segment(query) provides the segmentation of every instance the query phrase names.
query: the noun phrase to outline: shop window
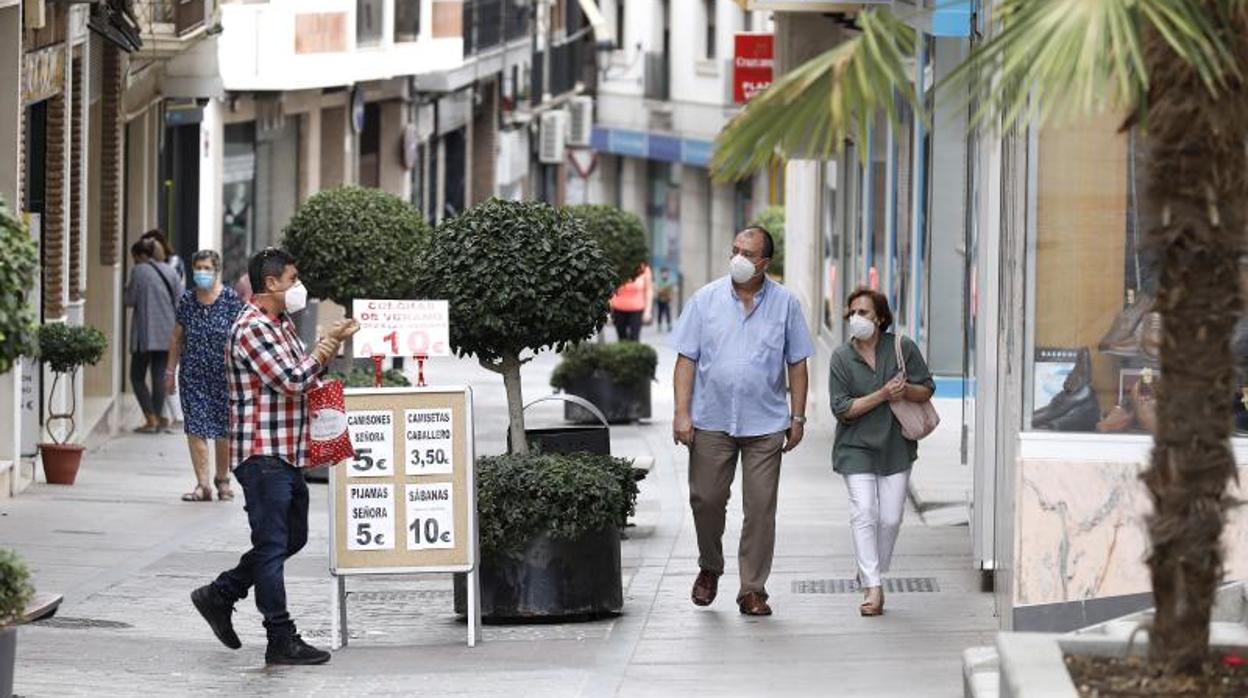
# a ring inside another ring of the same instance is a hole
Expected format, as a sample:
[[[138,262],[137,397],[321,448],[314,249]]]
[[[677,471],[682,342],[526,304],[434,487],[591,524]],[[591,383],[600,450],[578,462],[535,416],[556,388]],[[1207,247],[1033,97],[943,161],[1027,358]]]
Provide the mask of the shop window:
[[[420,32],[420,24],[421,4],[420,0],[395,0],[394,40],[398,43],[418,41]]]
[[[1033,342],[1025,391],[1025,426],[1038,430],[1076,432],[1147,433],[1153,422],[1153,393],[1157,379],[1160,323],[1151,306],[1157,286],[1156,266],[1141,238],[1153,223],[1153,213],[1142,206],[1140,193],[1148,155],[1135,133],[1120,133],[1120,119],[1109,116],[1065,127],[1047,127],[1039,135],[1037,160]]]
[[[222,223],[222,247],[225,279],[235,280],[246,273],[248,259],[253,246],[255,222],[256,152],[254,121],[245,123],[226,125],[224,129],[224,149],[222,187],[223,202]]]
[[[376,46],[381,43],[383,28],[383,0],[357,0],[356,5],[357,35],[357,47],[369,47]]]

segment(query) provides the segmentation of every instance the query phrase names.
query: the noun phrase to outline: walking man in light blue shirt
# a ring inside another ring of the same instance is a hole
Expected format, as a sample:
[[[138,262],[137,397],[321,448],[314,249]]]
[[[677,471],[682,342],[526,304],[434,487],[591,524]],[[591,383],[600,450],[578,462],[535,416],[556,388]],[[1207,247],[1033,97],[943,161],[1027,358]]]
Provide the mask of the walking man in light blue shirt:
[[[743,473],[743,529],[738,552],[740,585],[737,601],[741,614],[771,615],[765,584],[772,564],[781,455],[797,446],[803,438],[808,385],[807,358],[813,354],[813,345],[798,299],[782,286],[765,275],[775,249],[771,234],[761,227],[751,226],[738,233],[733,244],[729,275],[716,280],[699,290],[686,305],[671,340],[678,355],[674,377],[675,391],[674,440],[689,447],[689,489],[699,549],[699,571],[691,595],[694,605],[707,606],[714,600],[724,567],[722,544],[728,498],[739,458]]]

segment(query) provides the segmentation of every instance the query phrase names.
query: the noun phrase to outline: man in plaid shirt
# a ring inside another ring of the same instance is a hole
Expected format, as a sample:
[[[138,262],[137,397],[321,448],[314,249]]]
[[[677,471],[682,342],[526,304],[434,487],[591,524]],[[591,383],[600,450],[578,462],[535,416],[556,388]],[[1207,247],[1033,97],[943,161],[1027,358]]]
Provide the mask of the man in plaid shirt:
[[[237,567],[220,574],[215,581],[192,592],[192,602],[221,641],[232,650],[242,646],[230,619],[236,604],[255,586],[257,608],[263,614],[268,640],[266,664],[319,664],[328,661],[331,655],[302,641],[287,611],[284,578],[284,562],[306,544],[308,532],[308,491],[302,469],[306,466],[310,432],[310,417],[306,401],[307,393],[320,385],[319,377],[345,340],[360,329],[353,320],[340,321],[308,355],[290,317],[306,306],[307,292],[300,281],[293,256],[271,247],[255,255],[249,263],[250,282],[257,291],[233,327],[226,355],[231,408],[231,444],[235,476],[244,489],[253,548],[243,555]]]

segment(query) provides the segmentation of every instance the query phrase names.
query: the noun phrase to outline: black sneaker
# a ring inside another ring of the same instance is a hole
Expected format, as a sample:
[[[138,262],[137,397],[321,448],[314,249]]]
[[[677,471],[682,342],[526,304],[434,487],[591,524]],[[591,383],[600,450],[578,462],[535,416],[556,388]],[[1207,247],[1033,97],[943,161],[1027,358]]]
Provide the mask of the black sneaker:
[[[331,657],[330,653],[312,646],[303,641],[299,635],[295,633],[281,638],[270,638],[266,653],[266,665],[316,665],[328,662]]]
[[[237,650],[242,646],[241,642],[232,625],[232,614],[234,610],[234,605],[226,601],[213,586],[209,584],[196,589],[191,594],[192,603],[211,628],[217,638],[228,648]]]

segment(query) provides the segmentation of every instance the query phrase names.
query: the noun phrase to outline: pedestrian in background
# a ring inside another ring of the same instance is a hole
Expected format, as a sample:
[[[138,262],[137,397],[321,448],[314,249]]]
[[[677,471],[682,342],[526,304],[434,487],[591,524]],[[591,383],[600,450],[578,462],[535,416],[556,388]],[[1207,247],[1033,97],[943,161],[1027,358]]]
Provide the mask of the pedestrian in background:
[[[807,358],[815,352],[798,298],[766,275],[775,244],[767,230],[753,225],[738,233],[733,243],[729,274],[700,289],[685,306],[671,340],[678,354],[674,376],[675,391],[674,440],[689,447],[689,491],[699,550],[699,572],[690,595],[695,606],[708,606],[715,598],[724,566],[722,540],[731,486],[740,460],[743,477],[744,522],[738,553],[740,585],[736,600],[741,614],[771,615],[765,585],[771,570],[775,540],[775,520],[782,453],[794,449],[803,438],[808,384]]]
[[[303,642],[287,610],[284,576],[284,562],[303,548],[307,541],[309,497],[303,470],[307,465],[311,423],[306,395],[320,385],[320,377],[343,343],[360,328],[353,320],[338,321],[308,355],[290,316],[305,308],[308,292],[300,281],[294,258],[284,251],[270,247],[253,256],[249,264],[250,281],[255,294],[231,329],[226,360],[231,414],[231,454],[235,476],[243,489],[253,545],[234,568],[221,573],[214,581],[193,591],[190,599],[220,641],[233,650],[242,646],[232,623],[233,606],[254,587],[257,607],[263,616],[267,637],[266,664],[320,664],[328,661],[331,654]]]
[[[655,315],[656,328],[660,331],[670,331],[672,326],[671,313],[671,307],[675,295],[676,285],[675,280],[671,278],[670,270],[665,267],[660,270],[659,278],[656,284],[655,299],[656,310]]]
[[[925,402],[934,395],[935,385],[920,350],[909,338],[901,337],[901,352],[905,370],[903,379],[897,355],[895,334],[888,332],[894,320],[886,297],[872,289],[860,288],[849,296],[845,318],[849,324],[850,339],[831,354],[828,386],[832,411],[838,421],[832,455],[834,471],[842,475],[847,485],[858,578],[865,595],[859,611],[864,616],[879,616],[884,612],[882,575],[888,571],[904,513],[910,470],[917,457],[917,442],[906,439],[889,403],[898,401]]]
[[[162,416],[165,397],[164,374],[167,366],[168,352],[176,321],[176,306],[183,289],[182,284],[173,269],[166,264],[154,260],[156,242],[142,239],[131,245],[133,268],[124,294],[126,306],[132,308],[130,336],[131,366],[130,375],[131,385],[144,416],[144,424],[134,430],[140,433],[159,433],[169,424]]]
[[[197,483],[194,489],[181,497],[185,501],[212,501],[212,485],[216,486],[218,500],[233,501],[229,464],[229,405],[225,357],[230,330],[244,307],[234,290],[221,284],[221,257],[215,250],[200,250],[191,260],[193,288],[185,291],[178,306],[166,373],[166,388],[170,395],[180,394],[185,417],[184,426]],[[211,440],[215,445],[215,478],[211,473],[208,444]]]
[[[167,264],[176,273],[184,289],[186,285],[186,276],[183,262],[160,229],[152,229],[145,233],[140,239],[150,241],[153,261]],[[162,412],[160,416],[162,425],[183,422],[184,416],[180,398],[177,394],[166,391]]]
[[[643,265],[642,270],[636,277],[620,285],[615,292],[610,302],[615,327],[619,341],[640,341],[641,325],[650,323],[650,309],[653,304],[653,290],[652,275],[649,265]]]
[[[141,239],[154,241],[153,258],[169,265],[175,272],[184,285],[186,281],[186,271],[182,260],[171,245],[166,235],[159,229],[152,229],[143,235]]]

